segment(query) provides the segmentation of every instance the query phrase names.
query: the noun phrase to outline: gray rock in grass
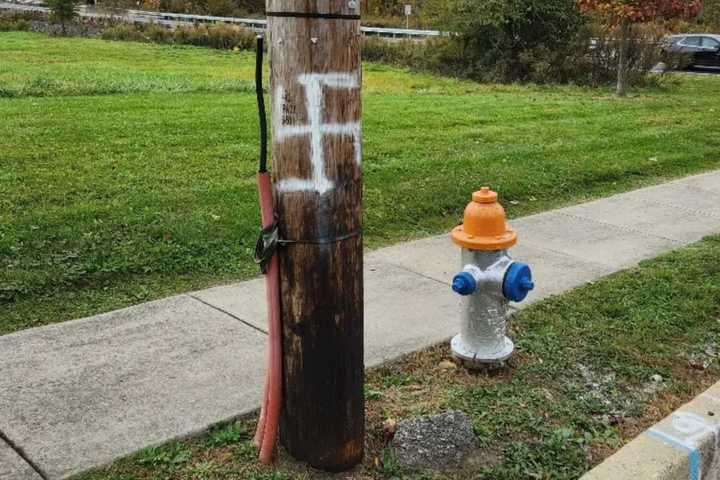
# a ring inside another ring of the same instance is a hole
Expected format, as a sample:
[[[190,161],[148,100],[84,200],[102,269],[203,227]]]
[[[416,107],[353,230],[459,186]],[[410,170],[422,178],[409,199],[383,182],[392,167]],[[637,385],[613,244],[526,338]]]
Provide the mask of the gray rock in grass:
[[[439,471],[463,466],[478,446],[469,417],[461,411],[449,411],[439,415],[410,418],[399,422],[395,436],[390,445],[391,450],[399,466],[405,471],[417,471],[426,470]]]

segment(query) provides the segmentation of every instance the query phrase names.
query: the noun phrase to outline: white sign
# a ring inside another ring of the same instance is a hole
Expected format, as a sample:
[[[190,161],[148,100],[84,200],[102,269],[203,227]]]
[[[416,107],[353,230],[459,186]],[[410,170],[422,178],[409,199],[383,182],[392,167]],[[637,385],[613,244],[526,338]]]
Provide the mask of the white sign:
[[[407,3],[404,7],[405,12],[405,16],[411,16],[412,14],[412,5],[408,4]]]

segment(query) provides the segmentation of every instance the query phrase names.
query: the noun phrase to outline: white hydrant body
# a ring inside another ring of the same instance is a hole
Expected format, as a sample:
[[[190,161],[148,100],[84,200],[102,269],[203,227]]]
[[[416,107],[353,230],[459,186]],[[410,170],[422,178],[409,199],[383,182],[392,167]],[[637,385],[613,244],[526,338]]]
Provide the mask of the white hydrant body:
[[[452,287],[454,291],[462,296],[461,332],[451,340],[452,355],[468,367],[482,367],[503,362],[511,356],[514,350],[514,344],[506,335],[506,325],[509,302],[523,300],[534,287],[529,266],[523,263],[513,261],[508,254],[507,248],[517,242],[517,234],[506,225],[504,209],[497,203],[497,194],[484,187],[480,192],[475,193],[465,212],[465,223],[453,230],[453,241],[462,247],[461,265],[462,271],[454,277]]]
[[[502,287],[505,274],[512,261],[505,250],[486,252],[462,248],[462,263],[463,271],[468,272],[476,278],[478,287],[474,293],[462,297],[461,332],[450,341],[453,355],[466,363],[484,363],[501,362],[510,357],[514,349],[514,344],[506,335],[506,316],[509,302],[503,294]]]

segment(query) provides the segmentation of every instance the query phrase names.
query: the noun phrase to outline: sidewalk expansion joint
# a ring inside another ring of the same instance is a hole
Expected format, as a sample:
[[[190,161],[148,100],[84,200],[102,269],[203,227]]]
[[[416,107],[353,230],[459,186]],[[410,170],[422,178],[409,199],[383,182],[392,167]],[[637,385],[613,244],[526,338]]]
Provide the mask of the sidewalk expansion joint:
[[[666,202],[655,200],[644,200],[646,201],[664,207],[671,208],[684,211],[684,212],[694,214],[703,217],[707,217],[720,220],[720,215],[704,210],[690,208],[682,206],[677,205],[670,202]],[[705,189],[699,189],[704,191],[704,192],[716,194],[717,192]]]
[[[49,480],[48,475],[33,461],[29,457],[24,450],[12,441],[9,438],[1,429],[0,431],[0,441],[4,442],[11,449],[28,465],[44,480]]]
[[[620,267],[616,265],[608,264],[593,260],[556,249],[550,248],[544,245],[526,240],[525,244],[535,249],[557,255],[581,264],[589,265],[597,267],[606,271],[611,268],[613,272],[624,269],[626,267]],[[605,276],[611,273],[606,273]]]
[[[268,335],[268,332],[239,317],[224,309],[216,306],[190,293],[186,293],[187,296],[207,306],[228,316],[259,332],[265,335]]]
[[[410,268],[400,264],[397,264],[391,261],[386,261],[386,263],[412,274],[419,276],[423,278],[440,284],[446,287],[451,285],[449,281],[446,281],[435,278],[435,277],[418,272]]]
[[[581,215],[572,214],[563,212],[557,212],[561,215],[576,220],[583,220],[626,233],[634,233],[645,237],[665,240],[676,244],[679,246],[686,244],[679,240],[663,236],[653,234],[637,229],[630,227],[613,224],[603,221]]]

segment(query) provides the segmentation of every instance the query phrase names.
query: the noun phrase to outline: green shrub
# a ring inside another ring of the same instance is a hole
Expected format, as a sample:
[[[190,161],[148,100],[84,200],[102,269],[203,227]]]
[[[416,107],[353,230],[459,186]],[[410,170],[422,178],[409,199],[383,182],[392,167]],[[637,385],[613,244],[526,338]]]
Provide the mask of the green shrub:
[[[366,38],[363,42],[362,51],[363,59],[485,82],[505,82],[570,83],[595,86],[612,84],[617,80],[617,33],[603,28],[577,12],[573,1],[559,0],[530,4],[535,10],[517,10],[513,0],[501,0],[497,2],[470,0],[460,0],[453,5],[457,9],[466,4],[468,9],[454,11],[465,18],[458,26],[459,35],[453,35],[425,42],[408,41],[390,42],[380,39]],[[642,85],[657,81],[657,76],[647,74],[660,60],[660,43],[666,31],[662,25],[647,25],[633,29],[629,51],[629,79],[633,85]],[[496,16],[491,11],[475,12],[475,6],[479,4],[494,6]]]
[[[206,13],[210,15],[221,16],[233,16],[238,13],[238,8],[236,4],[231,0],[206,0]]]
[[[255,40],[255,34],[250,30],[226,24],[215,24],[211,25],[199,25],[192,27],[184,27],[176,29],[173,33],[174,42],[180,44],[188,44],[200,46],[205,46],[220,49],[230,49],[235,48],[244,49],[253,48]]]
[[[720,0],[705,0],[703,6],[703,10],[701,18],[704,29],[706,31],[720,32]]]
[[[412,14],[409,20],[410,28],[437,28],[442,27],[444,18],[448,5],[448,0],[362,0],[363,24],[384,27],[396,27],[405,25],[404,6],[408,4],[412,6]]]
[[[119,24],[108,27],[103,30],[101,37],[106,40],[137,41],[147,41],[147,38],[142,30],[133,24],[123,23],[119,23]]]
[[[77,15],[77,8],[78,0],[46,0],[46,3],[50,10],[50,19],[60,23],[63,35],[66,33],[66,25],[74,20]]]
[[[384,63],[392,65],[443,74],[460,76],[458,72],[453,66],[453,62],[458,62],[458,54],[455,49],[455,45],[448,38],[432,39],[422,42],[410,40],[392,41],[376,38],[364,38],[362,45],[362,60]]]
[[[585,69],[586,53],[590,38],[582,35],[585,20],[576,9],[574,0],[534,0],[530,2],[520,2],[516,0],[453,0],[448,3],[449,16],[447,25],[457,33],[427,42],[389,42],[377,39],[369,39],[363,42],[363,59],[370,60],[482,81],[497,82],[529,81],[543,83],[573,81],[576,68]]]
[[[22,11],[0,11],[0,31],[27,31],[31,29],[31,22],[33,21],[46,19],[46,16],[40,12]]]
[[[413,65],[419,68],[423,67],[424,59],[427,54],[428,50],[427,46],[423,43],[414,42],[410,40],[405,40],[396,42],[392,42],[378,38],[366,37],[362,43],[362,56],[363,60],[405,66]],[[431,68],[432,61],[428,61],[425,68]]]
[[[5,20],[0,17],[0,31],[26,31],[30,30],[30,24],[28,21],[20,19],[21,20]]]
[[[566,57],[575,53],[575,38],[586,21],[576,7],[575,0],[503,0],[489,1],[467,0],[453,0],[450,4],[450,27],[459,34],[451,38],[456,45],[455,69],[463,76],[483,81],[544,81],[548,78],[562,78],[562,67]]]
[[[264,11],[264,0],[157,0],[157,10],[180,13],[187,13],[207,15],[244,17],[249,16],[262,15]]]
[[[252,49],[255,44],[255,34],[250,30],[236,26],[226,24],[198,25],[186,27],[180,27],[174,30],[167,29],[159,25],[153,24],[147,26],[122,23],[105,28],[102,34],[102,39],[113,40],[149,42],[193,45],[221,49]]]
[[[575,42],[578,53],[567,57],[564,68],[565,73],[562,81],[595,86],[611,84],[617,82],[617,53],[619,49],[619,36],[614,29],[607,29],[597,25],[590,24],[582,30]],[[643,26],[637,26],[632,30],[629,38],[628,59],[628,80],[630,85],[648,85],[657,81],[657,77],[649,74],[652,68],[662,60],[673,63],[671,59],[663,59],[661,55],[661,42],[666,33],[663,26],[650,24]]]
[[[172,41],[172,32],[160,25],[151,24],[145,31],[145,34],[148,39],[153,42],[158,43],[167,43]]]

